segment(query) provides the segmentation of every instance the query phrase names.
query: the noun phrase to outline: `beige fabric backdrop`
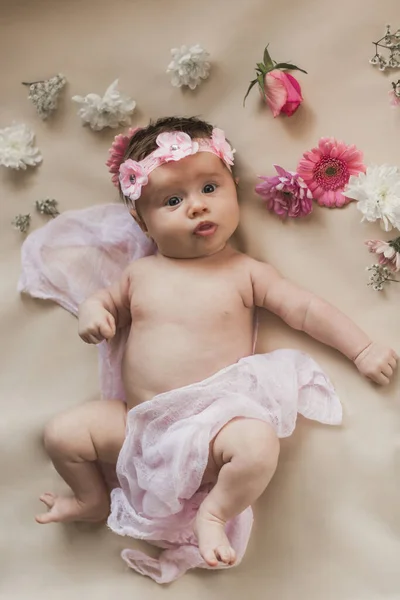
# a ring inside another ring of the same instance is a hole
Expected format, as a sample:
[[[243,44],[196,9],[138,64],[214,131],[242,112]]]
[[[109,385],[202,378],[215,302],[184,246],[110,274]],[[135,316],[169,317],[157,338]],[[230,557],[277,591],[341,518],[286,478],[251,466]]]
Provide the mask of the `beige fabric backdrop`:
[[[392,77],[379,73],[367,63],[373,51],[371,41],[381,36],[386,22],[400,26],[397,0],[367,3],[363,0],[272,0],[132,1],[81,0],[59,1],[0,0],[0,64],[1,69],[0,128],[18,120],[33,126],[45,160],[39,168],[20,173],[0,168],[1,403],[0,434],[1,503],[0,522],[0,597],[5,598],[72,599],[88,595],[99,600],[113,598],[253,598],[325,600],[371,600],[400,598],[400,453],[399,378],[387,389],[377,389],[361,378],[351,364],[338,354],[290,330],[271,316],[263,315],[258,347],[260,351],[289,346],[307,350],[323,365],[337,387],[344,406],[344,427],[334,430],[301,421],[295,435],[284,443],[280,465],[272,484],[255,507],[256,519],[250,546],[241,567],[225,572],[191,572],[166,589],[128,570],[118,555],[121,549],[137,542],[117,537],[103,527],[80,525],[37,526],[33,517],[40,508],[38,494],[47,489],[63,489],[41,446],[42,426],[53,414],[98,396],[96,349],[79,342],[74,318],[55,305],[19,297],[16,291],[22,236],[9,225],[16,213],[33,211],[33,228],[40,227],[46,220],[34,213],[33,201],[55,196],[64,210],[117,200],[104,164],[114,131],[93,132],[81,126],[71,95],[101,92],[118,76],[121,88],[138,102],[133,124],[145,124],[149,118],[170,114],[200,115],[226,130],[237,150],[241,178],[242,222],[238,236],[238,246],[255,257],[270,261],[289,277],[338,305],[377,339],[400,349],[398,307],[400,288],[379,294],[366,287],[365,267],[372,262],[362,242],[381,233],[378,226],[361,224],[355,204],[343,210],[317,209],[308,221],[283,224],[264,210],[253,191],[256,174],[272,174],[273,161],[293,170],[303,151],[312,147],[321,136],[332,135],[363,148],[367,162],[397,164],[400,112],[389,108],[387,95]],[[300,76],[306,102],[294,117],[273,119],[254,90],[243,110],[243,95],[267,41],[276,60],[293,60],[310,73]],[[212,75],[196,92],[174,89],[165,73],[171,47],[199,42],[207,48],[213,60]],[[51,76],[61,71],[70,80],[57,114],[47,122],[40,121],[20,82]]]

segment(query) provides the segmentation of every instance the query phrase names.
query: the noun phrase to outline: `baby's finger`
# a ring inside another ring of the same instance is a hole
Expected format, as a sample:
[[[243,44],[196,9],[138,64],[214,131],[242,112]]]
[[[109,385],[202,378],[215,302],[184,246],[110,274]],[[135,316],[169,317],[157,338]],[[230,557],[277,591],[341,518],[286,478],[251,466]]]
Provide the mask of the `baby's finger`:
[[[110,338],[111,337],[113,337],[115,335],[116,331],[116,326],[114,317],[110,314],[107,317],[107,321],[110,328],[111,334]]]
[[[389,357],[389,361],[388,361],[393,370],[395,370],[397,366],[397,361],[395,357],[394,359],[393,355],[390,359]]]
[[[379,384],[384,386],[389,384],[390,382],[389,378],[383,373],[381,371],[375,378],[374,376],[374,381]]]
[[[101,336],[93,335],[95,334],[90,334],[86,337],[88,337],[88,343],[93,344],[97,344],[101,342],[103,338]]]
[[[386,377],[390,379],[393,374],[393,370],[389,363],[388,365],[384,365],[381,369],[382,374],[386,376]]]
[[[100,326],[100,332],[103,338],[107,339],[107,340],[112,338],[113,337],[115,332],[114,332],[112,327],[107,323],[105,323]]]

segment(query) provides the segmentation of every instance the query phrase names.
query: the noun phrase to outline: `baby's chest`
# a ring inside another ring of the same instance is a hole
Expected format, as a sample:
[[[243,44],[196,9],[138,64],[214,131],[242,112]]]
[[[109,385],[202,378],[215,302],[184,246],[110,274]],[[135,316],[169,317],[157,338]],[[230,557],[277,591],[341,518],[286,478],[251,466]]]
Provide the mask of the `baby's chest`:
[[[191,279],[184,281],[172,278],[164,281],[162,286],[157,283],[145,281],[132,293],[131,306],[132,317],[134,321],[151,319],[156,321],[182,323],[191,322],[195,320],[200,323],[219,323],[237,319],[245,310],[241,293],[234,281],[211,281]]]

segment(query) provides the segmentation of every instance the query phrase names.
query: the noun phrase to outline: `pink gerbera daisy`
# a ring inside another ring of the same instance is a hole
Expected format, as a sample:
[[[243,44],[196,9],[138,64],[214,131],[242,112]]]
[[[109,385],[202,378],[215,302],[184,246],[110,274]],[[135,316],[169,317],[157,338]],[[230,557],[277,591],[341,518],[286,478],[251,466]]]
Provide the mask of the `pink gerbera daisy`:
[[[351,201],[343,195],[343,191],[351,175],[357,175],[361,172],[365,172],[362,153],[354,145],[349,146],[332,138],[321,138],[317,147],[304,153],[296,171],[303,179],[311,191],[315,200],[322,206],[333,207],[341,207]]]

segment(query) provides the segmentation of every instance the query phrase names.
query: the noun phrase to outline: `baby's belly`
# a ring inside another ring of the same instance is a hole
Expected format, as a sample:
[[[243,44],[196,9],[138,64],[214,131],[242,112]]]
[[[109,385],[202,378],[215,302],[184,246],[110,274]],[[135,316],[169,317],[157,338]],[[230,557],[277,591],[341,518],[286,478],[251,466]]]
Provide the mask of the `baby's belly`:
[[[181,326],[167,325],[147,331],[140,328],[132,328],[127,344],[122,364],[122,374],[128,404],[128,408],[151,399],[158,394],[203,380],[227,366],[252,353],[253,333],[251,324],[242,323],[243,327],[232,330],[215,332],[190,332]]]

